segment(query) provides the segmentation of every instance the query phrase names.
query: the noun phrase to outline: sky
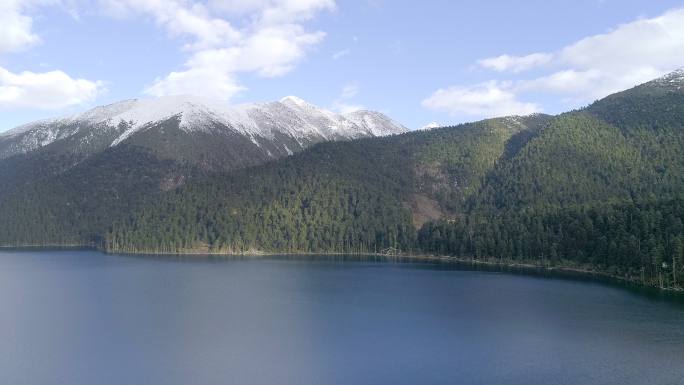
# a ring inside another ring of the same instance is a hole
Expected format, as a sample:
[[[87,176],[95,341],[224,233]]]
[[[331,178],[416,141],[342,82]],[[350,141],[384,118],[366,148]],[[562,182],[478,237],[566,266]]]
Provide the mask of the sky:
[[[626,89],[684,66],[684,1],[657,0],[516,0],[425,0],[420,2],[393,0],[0,0],[0,132],[37,119],[70,114],[125,99],[187,94],[225,100],[230,103],[265,102],[292,95],[340,113],[364,108],[383,112],[413,130],[432,122],[447,125],[493,117],[541,112],[552,114],[578,108],[616,91]]]

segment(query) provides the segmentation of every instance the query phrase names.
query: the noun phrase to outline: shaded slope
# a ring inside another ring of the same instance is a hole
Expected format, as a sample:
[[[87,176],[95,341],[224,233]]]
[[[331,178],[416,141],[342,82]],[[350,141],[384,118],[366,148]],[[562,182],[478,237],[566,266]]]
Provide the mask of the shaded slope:
[[[457,215],[467,194],[477,190],[487,172],[505,152],[507,141],[523,130],[537,130],[549,117],[536,116],[527,118],[503,118],[435,130],[384,138],[364,139],[351,142],[326,143],[284,160],[242,171],[219,175],[166,194],[160,200],[134,216],[133,221],[116,223],[109,237],[107,247],[113,250],[178,251],[198,250],[222,252],[271,251],[341,252],[345,251],[368,252],[394,246],[406,250],[414,247],[415,204],[418,199],[434,201],[441,212],[439,216]],[[452,191],[449,187],[453,181],[456,188]]]

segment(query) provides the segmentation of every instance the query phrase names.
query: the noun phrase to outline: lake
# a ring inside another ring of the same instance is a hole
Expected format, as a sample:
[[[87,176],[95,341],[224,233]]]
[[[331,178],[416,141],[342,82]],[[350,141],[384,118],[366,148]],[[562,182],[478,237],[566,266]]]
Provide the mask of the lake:
[[[156,258],[108,255],[93,251],[0,251],[0,383],[13,385],[236,384],[610,384],[684,384],[684,305],[666,296],[649,296],[602,283],[503,273],[474,271],[442,264],[377,262],[335,258],[270,258],[248,259]]]

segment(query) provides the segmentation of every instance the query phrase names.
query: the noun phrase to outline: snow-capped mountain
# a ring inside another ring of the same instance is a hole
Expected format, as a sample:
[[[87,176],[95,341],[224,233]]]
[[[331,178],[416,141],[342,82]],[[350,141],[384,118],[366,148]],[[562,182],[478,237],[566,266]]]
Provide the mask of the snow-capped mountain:
[[[438,128],[443,126],[437,122],[434,122],[434,121],[430,123],[423,126],[418,129],[418,131],[424,131],[433,129]]]
[[[219,137],[226,145],[225,151],[231,151],[231,142],[247,140],[271,158],[288,155],[321,141],[345,140],[363,137],[382,136],[407,132],[406,128],[382,114],[370,111],[360,111],[344,114],[337,114],[313,105],[293,96],[286,97],[276,102],[247,104],[232,106],[222,102],[187,96],[171,96],[154,99],[128,100],[95,108],[77,115],[39,121],[18,127],[0,135],[0,159],[37,150],[59,142],[68,142],[74,151],[91,152],[131,142],[136,145],[135,136],[145,135],[147,146],[155,147],[154,140],[148,136],[157,134],[168,137],[170,132],[183,136],[185,142],[178,142],[179,147],[185,145],[194,138]]]
[[[681,90],[684,85],[684,67],[683,67],[665,75],[653,81],[655,83],[662,87],[664,87],[672,89]]]

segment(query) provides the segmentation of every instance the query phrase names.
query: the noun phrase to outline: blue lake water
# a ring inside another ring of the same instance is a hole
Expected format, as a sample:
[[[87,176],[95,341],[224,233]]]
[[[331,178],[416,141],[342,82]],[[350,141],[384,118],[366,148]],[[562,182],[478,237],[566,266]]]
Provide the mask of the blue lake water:
[[[13,385],[236,384],[574,384],[684,384],[684,305],[666,298],[645,296],[622,288],[599,283],[490,272],[460,270],[442,265],[278,258],[224,260],[132,257],[101,254],[93,251],[0,251],[0,383]]]

